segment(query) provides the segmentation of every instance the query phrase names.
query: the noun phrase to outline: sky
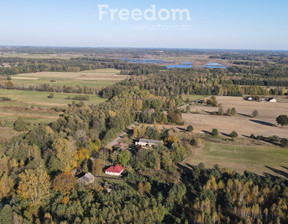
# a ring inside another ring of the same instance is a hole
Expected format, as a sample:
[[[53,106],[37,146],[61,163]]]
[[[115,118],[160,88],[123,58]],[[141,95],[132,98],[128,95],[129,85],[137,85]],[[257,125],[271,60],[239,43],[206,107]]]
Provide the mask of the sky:
[[[19,46],[56,46],[79,47],[131,47],[154,48],[187,48],[210,49],[248,49],[271,50],[288,50],[288,0],[282,0],[176,0],[144,0],[138,1],[130,0],[10,0],[0,0],[0,45]],[[179,14],[175,14],[175,21],[172,17],[172,9],[187,10],[180,21]],[[155,15],[151,21],[145,17],[152,18],[152,11],[144,16],[145,10],[150,9],[155,5]],[[143,14],[137,16],[137,22],[131,14],[136,11]],[[117,10],[112,21],[110,8]],[[121,9],[125,9],[121,15],[117,14]],[[103,14],[102,20],[98,17]]]

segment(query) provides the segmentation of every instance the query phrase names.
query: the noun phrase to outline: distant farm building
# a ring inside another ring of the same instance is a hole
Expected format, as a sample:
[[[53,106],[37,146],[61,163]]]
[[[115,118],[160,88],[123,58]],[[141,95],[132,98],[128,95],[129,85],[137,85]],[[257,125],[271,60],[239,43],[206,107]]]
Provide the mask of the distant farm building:
[[[163,144],[163,141],[155,140],[141,138],[137,143],[136,141],[136,145],[145,146],[150,146],[159,145]]]
[[[84,185],[88,185],[94,182],[95,181],[95,177],[90,173],[86,173],[86,174],[77,180],[78,183]]]
[[[274,98],[272,98],[268,100],[270,101],[268,102],[272,103],[276,103],[278,101]]]
[[[105,174],[110,175],[117,176],[121,176],[122,172],[123,174],[124,168],[125,167],[120,166],[116,165],[118,166],[112,166],[105,170]]]

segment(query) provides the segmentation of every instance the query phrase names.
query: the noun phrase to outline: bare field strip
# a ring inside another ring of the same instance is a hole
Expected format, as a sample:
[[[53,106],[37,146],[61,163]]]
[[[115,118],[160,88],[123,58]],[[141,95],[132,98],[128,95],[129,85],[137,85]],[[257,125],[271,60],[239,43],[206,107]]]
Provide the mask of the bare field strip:
[[[223,106],[225,113],[228,108],[236,107],[237,112],[237,116],[226,116],[210,115],[209,112],[214,112],[218,111],[218,108],[199,106],[195,106],[191,107],[192,114],[183,114],[183,119],[186,126],[193,125],[195,133],[202,133],[205,131],[210,131],[214,128],[218,129],[220,133],[228,134],[235,130],[239,135],[250,136],[253,132],[253,134],[258,135],[269,136],[276,135],[280,137],[288,137],[288,127],[283,127],[277,126],[276,117],[282,114],[288,114],[288,102],[279,103],[257,102],[252,102],[246,101],[239,97],[217,97],[217,101]],[[253,110],[258,110],[259,116],[255,118],[251,117]],[[196,111],[203,112],[199,114],[192,113]]]
[[[37,80],[40,78],[26,77],[18,77],[16,76],[11,79],[18,80]]]

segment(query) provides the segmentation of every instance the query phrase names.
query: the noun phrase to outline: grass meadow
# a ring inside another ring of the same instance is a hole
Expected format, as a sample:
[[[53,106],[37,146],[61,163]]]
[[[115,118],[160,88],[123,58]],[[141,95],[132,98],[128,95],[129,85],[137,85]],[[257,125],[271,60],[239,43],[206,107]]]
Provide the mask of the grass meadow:
[[[79,85],[80,86],[85,86],[102,88],[113,84],[118,81],[124,80],[128,77],[120,74],[120,70],[112,69],[100,69],[96,70],[77,72],[46,72],[30,73],[20,74],[12,77],[12,82],[19,85],[35,85],[46,84],[58,86],[60,85],[73,86]],[[50,81],[53,80],[53,82]]]
[[[264,175],[266,173],[274,175],[288,178],[288,150],[284,148],[279,147],[267,146],[245,146],[233,144],[225,144],[209,142],[206,142],[204,147],[198,149],[194,152],[192,156],[188,158],[183,162],[184,164],[197,165],[202,162],[204,163],[205,167],[210,168],[217,164],[222,167],[233,169],[238,172],[242,173],[246,170],[260,175]]]
[[[18,90],[8,90],[0,89],[0,97],[7,97],[11,99],[11,101],[0,101],[0,119],[5,121],[8,126],[12,126],[12,123],[19,117],[24,117],[28,121],[32,123],[47,122],[58,119],[59,113],[52,109],[56,107],[61,108],[66,108],[68,104],[71,104],[73,100],[69,100],[66,98],[70,97],[72,98],[78,94],[70,93],[54,93],[54,99],[48,99],[49,92],[26,91]],[[105,101],[106,100],[94,95],[89,95],[89,101],[84,101],[85,104],[97,104]]]

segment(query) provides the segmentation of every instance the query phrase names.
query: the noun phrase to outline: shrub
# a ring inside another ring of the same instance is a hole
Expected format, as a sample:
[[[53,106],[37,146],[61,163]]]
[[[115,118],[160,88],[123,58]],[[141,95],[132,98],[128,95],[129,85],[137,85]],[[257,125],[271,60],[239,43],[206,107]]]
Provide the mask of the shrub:
[[[237,115],[235,114],[237,113],[235,108],[232,108],[231,111],[231,115],[233,116]]]
[[[259,135],[255,138],[258,140],[263,140],[265,138],[261,135]]]
[[[211,133],[213,137],[214,135],[214,137],[218,136],[219,133],[217,129],[215,128],[214,128]]]
[[[189,125],[186,130],[188,132],[192,132],[194,129],[192,125]]]
[[[7,97],[0,97],[0,101],[11,101],[11,98]]]
[[[203,143],[201,138],[195,138],[193,137],[190,142],[191,145],[194,146],[198,147],[202,146],[202,142]]]
[[[5,127],[6,125],[5,121],[4,120],[0,120],[0,125],[1,127]]]
[[[220,104],[219,103],[218,110],[218,115],[224,115],[224,113],[223,106]]]
[[[89,99],[90,99],[88,95],[76,95],[78,96],[74,96],[72,99],[73,100],[85,101],[89,101]],[[66,99],[71,99],[70,97]]]
[[[207,105],[209,105],[213,107],[217,107],[218,105],[217,101],[215,96],[212,96],[211,98],[207,100]]]
[[[278,142],[279,141],[279,137],[275,135],[268,137],[268,141],[273,142]]]
[[[20,117],[14,122],[13,127],[15,128],[13,129],[19,132],[25,131],[28,130],[27,124],[24,120],[24,119]]]
[[[252,134],[251,133],[250,138],[255,139],[256,138],[254,134]]]
[[[282,140],[281,138],[280,144],[281,142],[281,146],[286,147],[288,146],[288,139],[287,138],[283,138]]]
[[[283,127],[283,126],[287,126],[288,124],[288,116],[286,115],[281,115],[276,118],[277,123]]]
[[[232,138],[234,138],[238,137],[238,133],[236,131],[232,131],[230,134],[231,139]]]
[[[254,110],[252,113],[252,117],[257,117],[259,115],[258,110]]]
[[[54,93],[50,93],[48,96],[49,99],[53,99],[54,97]]]

